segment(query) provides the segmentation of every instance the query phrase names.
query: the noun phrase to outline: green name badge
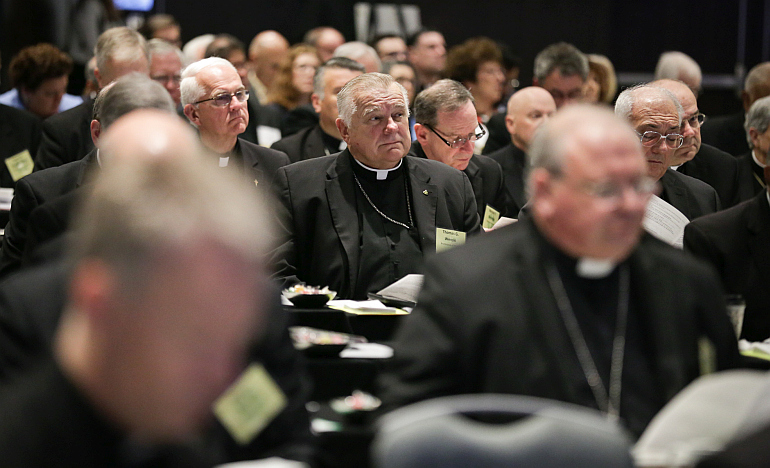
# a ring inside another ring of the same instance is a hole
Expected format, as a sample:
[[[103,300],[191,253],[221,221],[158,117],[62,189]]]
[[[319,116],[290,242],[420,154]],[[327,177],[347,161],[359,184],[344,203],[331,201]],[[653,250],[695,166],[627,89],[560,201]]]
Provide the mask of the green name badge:
[[[15,182],[21,178],[32,173],[34,166],[32,158],[28,150],[25,150],[5,159],[5,163],[14,182]]]
[[[261,364],[251,364],[241,375],[214,403],[213,407],[214,413],[236,442],[242,445],[248,444],[284,409],[287,403],[286,397],[280,388]]]
[[[487,205],[485,209],[483,222],[482,227],[486,229],[490,229],[494,227],[494,226],[500,217],[500,212],[496,210],[489,205]]]
[[[448,230],[450,229],[437,228],[436,235],[436,253],[440,252],[465,244],[466,233],[460,231]]]

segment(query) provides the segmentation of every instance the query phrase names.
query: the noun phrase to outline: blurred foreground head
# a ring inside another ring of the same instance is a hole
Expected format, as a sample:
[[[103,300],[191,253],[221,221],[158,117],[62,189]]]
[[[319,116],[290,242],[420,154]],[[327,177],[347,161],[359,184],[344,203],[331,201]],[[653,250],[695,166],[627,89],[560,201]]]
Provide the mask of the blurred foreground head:
[[[64,372],[85,393],[100,412],[129,435],[148,442],[164,442],[182,439],[196,431],[211,413],[211,403],[228,386],[243,367],[247,349],[259,335],[266,278],[263,258],[270,239],[267,212],[256,191],[240,177],[225,170],[212,171],[195,132],[176,116],[153,110],[136,110],[117,120],[103,135],[100,150],[112,163],[105,165],[76,220],[71,251],[72,271],[69,300],[57,337],[56,354]]]

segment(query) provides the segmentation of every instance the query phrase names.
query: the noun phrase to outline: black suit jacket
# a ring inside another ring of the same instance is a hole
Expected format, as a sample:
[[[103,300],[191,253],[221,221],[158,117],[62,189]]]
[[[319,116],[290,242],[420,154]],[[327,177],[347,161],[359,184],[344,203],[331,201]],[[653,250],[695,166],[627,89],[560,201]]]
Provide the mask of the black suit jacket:
[[[482,224],[487,204],[500,212],[501,216],[514,217],[518,216],[518,209],[505,188],[504,183],[503,171],[499,164],[488,157],[474,154],[464,172],[468,177],[472,185],[477,204],[477,210]],[[425,159],[427,156],[418,141],[413,141],[408,155]]]
[[[752,341],[762,341],[770,337],[770,208],[765,190],[752,199],[727,210],[697,219],[686,226],[684,236],[684,248],[712,264],[718,272],[727,293],[742,295],[746,302],[742,337]]]
[[[263,126],[274,128],[280,132],[281,118],[280,114],[274,109],[260,104],[258,100],[255,98],[249,100],[247,107],[249,115],[249,123],[244,132],[238,137],[244,140],[257,144],[263,144],[259,140],[257,130],[258,127]]]
[[[754,196],[750,189],[742,187],[739,180],[738,162],[735,157],[710,145],[702,144],[700,149],[693,159],[681,165],[676,171],[707,183],[715,189],[720,199],[723,208],[731,207],[743,200]]]
[[[667,201],[681,212],[690,220],[708,214],[721,210],[721,204],[718,196],[715,190],[706,183],[689,176],[680,173],[669,168],[659,180],[664,192],[664,197]]]
[[[741,197],[740,202],[748,200],[752,198],[757,194],[765,189],[763,169],[754,162],[751,149],[750,151],[736,158],[738,166],[740,191]]]
[[[498,162],[502,167],[505,177],[505,185],[518,210],[519,210],[527,203],[526,190],[526,182],[525,177],[527,166],[527,157],[525,153],[511,143],[499,150],[489,154],[489,157]],[[518,212],[512,216],[516,217]]]
[[[70,192],[81,186],[99,168],[95,148],[83,159],[45,170],[34,172],[18,181],[11,208],[9,221],[5,229],[0,256],[0,276],[4,276],[19,268],[25,247],[29,218],[32,211],[37,207],[48,201]]]
[[[741,111],[738,113],[710,118],[705,121],[701,130],[702,138],[702,142],[713,146],[734,156],[741,155],[749,150],[744,127],[745,113]]]
[[[279,269],[278,276],[287,283],[302,281],[311,285],[328,286],[342,298],[350,298],[359,281],[366,282],[367,278],[358,278],[360,228],[356,204],[356,195],[349,149],[337,154],[303,161],[281,168],[278,173],[277,188],[280,200],[279,215],[280,245],[276,252]],[[421,248],[424,256],[435,251],[437,227],[475,234],[480,231],[479,218],[471,184],[465,174],[440,162],[406,156],[403,161],[408,167],[413,212],[419,235]]]
[[[327,150],[324,143],[323,136],[323,131],[319,125],[315,125],[307,128],[274,143],[270,148],[282,151],[287,154],[291,162],[295,162],[327,155]],[[338,153],[338,150],[333,152]]]
[[[65,164],[82,158],[95,148],[91,137],[90,130],[94,100],[86,99],[83,103],[71,109],[54,115],[43,121],[41,141],[35,159],[35,167],[36,171]]]
[[[25,150],[29,151],[30,157],[34,158],[40,141],[41,121],[31,113],[5,105],[0,104],[0,159],[4,160]],[[0,168],[0,187],[14,188],[15,184],[6,165],[2,164]]]
[[[239,138],[241,153],[243,160],[243,170],[246,175],[253,178],[258,187],[261,184],[271,187],[279,168],[289,164],[290,160],[285,153],[260,146],[245,140]]]
[[[502,393],[535,396],[595,407],[595,402],[582,374],[579,362],[548,282],[545,266],[546,250],[530,216],[514,224],[476,238],[464,246],[437,255],[426,264],[424,281],[415,310],[402,323],[394,341],[395,355],[391,367],[381,378],[383,404],[393,407],[444,395],[479,393]],[[705,334],[715,343],[718,368],[727,368],[737,364],[738,354],[736,339],[726,314],[718,280],[708,266],[649,236],[645,235],[628,260],[635,309],[650,356],[661,406],[699,375],[699,338]],[[621,417],[625,409],[634,410],[622,402]]]

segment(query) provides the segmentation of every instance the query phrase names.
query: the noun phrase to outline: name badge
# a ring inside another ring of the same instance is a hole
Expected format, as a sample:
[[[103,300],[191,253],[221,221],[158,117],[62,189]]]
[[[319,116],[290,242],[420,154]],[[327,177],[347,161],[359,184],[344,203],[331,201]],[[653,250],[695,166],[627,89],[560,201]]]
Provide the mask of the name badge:
[[[496,224],[500,217],[500,212],[496,210],[489,205],[487,205],[485,209],[482,227],[486,229],[491,229]]]
[[[437,228],[436,235],[436,253],[441,252],[464,244],[466,239],[466,233],[458,231],[440,228]]]
[[[215,401],[213,406],[214,414],[238,444],[245,445],[251,442],[286,406],[287,400],[285,395],[262,365],[254,363],[250,365],[232,385]]]
[[[14,182],[18,181],[21,178],[32,173],[34,167],[34,163],[28,150],[25,150],[5,159],[5,163]]]

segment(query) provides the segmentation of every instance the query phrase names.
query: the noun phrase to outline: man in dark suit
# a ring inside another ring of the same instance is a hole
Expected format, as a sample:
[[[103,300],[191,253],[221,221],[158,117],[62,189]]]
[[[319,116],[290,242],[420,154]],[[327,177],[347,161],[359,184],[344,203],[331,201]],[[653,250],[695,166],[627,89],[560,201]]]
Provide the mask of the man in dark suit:
[[[465,86],[454,80],[445,79],[438,81],[418,94],[414,101],[416,141],[412,143],[409,155],[438,161],[464,172],[468,177],[472,185],[480,219],[486,221],[489,214],[491,224],[500,216],[514,217],[518,216],[518,206],[514,204],[504,185],[503,173],[499,164],[487,157],[474,154],[474,142],[483,136],[483,130],[479,127],[477,114],[474,105],[474,98]]]
[[[247,110],[248,91],[242,82],[237,69],[227,60],[219,57],[210,57],[191,64],[182,72],[181,93],[185,116],[198,129],[202,145],[219,155],[219,167],[235,166],[242,169],[259,186],[270,188],[276,172],[281,167],[290,163],[285,153],[265,148],[238,137],[248,127],[249,117]]]
[[[745,135],[751,149],[746,153],[737,158],[739,169],[739,178],[741,186],[744,192],[748,192],[748,196],[744,195],[741,201],[751,199],[755,195],[765,190],[766,186],[764,175],[764,169],[768,161],[767,156],[770,151],[770,95],[755,101],[746,115],[745,130]]]
[[[40,146],[35,156],[35,170],[41,170],[81,159],[94,148],[90,130],[94,100],[86,99],[83,103],[67,111],[55,115],[44,121]],[[95,74],[100,89],[123,75],[133,72],[149,74],[149,61],[146,40],[137,32],[125,27],[110,28],[100,35],[95,48],[97,63]]]
[[[328,286],[344,298],[362,299],[421,267],[423,257],[436,251],[437,245],[463,243],[465,236],[480,232],[476,203],[471,186],[466,175],[439,162],[405,156],[411,144],[408,126],[408,107],[405,89],[389,75],[370,73],[353,78],[338,94],[339,117],[335,123],[348,148],[339,154],[298,162],[280,169],[278,175],[280,246],[276,253],[279,264],[279,277],[287,283],[303,282],[313,285]]]
[[[556,110],[556,106],[551,94],[541,87],[534,86],[522,89],[513,94],[507,103],[507,114],[505,118],[505,126],[511,143],[497,151],[490,153],[489,157],[498,162],[504,170],[506,188],[519,210],[526,204],[525,175],[527,168],[526,152],[535,133],[539,126],[550,118]],[[517,212],[513,217],[517,217]]]
[[[29,216],[36,207],[74,190],[88,182],[104,161],[99,157],[98,150],[94,149],[83,158],[63,165],[32,173],[18,181],[10,213],[10,218],[5,230],[0,253],[0,275],[4,276],[19,268],[22,256],[25,248]],[[92,141],[96,145],[102,132],[121,116],[136,109],[151,108],[174,112],[175,106],[168,93],[160,84],[151,80],[144,74],[134,73],[120,78],[101,92],[95,104],[95,118],[90,125]]]
[[[659,181],[662,189],[660,198],[678,210],[690,220],[720,210],[721,206],[717,192],[706,183],[669,169],[675,151],[683,145],[682,124],[683,108],[672,92],[662,88],[647,84],[625,89],[616,100],[615,113],[629,121],[640,138],[648,165],[648,175],[654,180]]]
[[[742,295],[746,303],[741,337],[751,341],[763,341],[770,337],[770,268],[770,208],[767,190],[763,190],[752,199],[727,210],[704,217],[694,221],[685,227],[684,240],[685,249],[712,264],[719,274],[726,293]],[[770,179],[770,168],[764,167],[764,180]]]
[[[0,104],[0,159],[6,161],[11,157],[23,158],[26,165],[30,164],[40,142],[41,121],[31,113],[5,105]],[[20,175],[16,171],[12,174],[5,163],[0,169],[0,187],[13,188]]]
[[[703,142],[716,147],[734,156],[745,154],[749,149],[743,128],[746,114],[755,101],[770,94],[770,62],[763,62],[753,67],[746,76],[741,96],[743,107],[742,111],[734,114],[712,118],[705,122],[702,130]]]
[[[66,303],[51,346],[51,354],[20,374],[0,390],[3,423],[0,432],[0,451],[7,466],[208,466],[208,459],[181,445],[197,439],[210,417],[212,404],[243,370],[247,352],[261,337],[271,290],[263,261],[269,238],[267,207],[256,200],[248,182],[223,172],[212,174],[192,131],[175,116],[142,111],[141,117],[116,123],[99,146],[107,161],[77,225]],[[144,130],[137,139],[136,128]],[[253,366],[244,372],[258,372]]]
[[[682,146],[674,152],[670,164],[672,168],[681,173],[705,182],[717,191],[722,207],[726,208],[736,204],[743,199],[749,198],[754,194],[740,186],[739,179],[738,163],[734,157],[727,153],[707,144],[702,144],[701,133],[701,125],[706,117],[699,111],[695,94],[687,84],[681,81],[663,79],[651,83],[651,85],[665,88],[674,94],[683,108],[682,133],[684,140]]]
[[[337,94],[347,82],[364,72],[364,66],[353,60],[345,57],[334,57],[320,66],[316,71],[314,78],[314,90],[311,96],[312,106],[319,116],[319,123],[302,130],[275,143],[270,147],[287,154],[292,162],[328,155],[344,150],[346,146],[342,139],[336,126],[336,120],[339,115],[337,104]]]
[[[621,120],[602,108],[576,105],[558,112],[536,135],[529,152],[533,168],[529,176],[531,216],[434,258],[425,265],[426,274],[418,305],[396,334],[393,365],[383,376],[381,397],[388,408],[443,395],[475,393],[511,393],[554,399],[595,408],[619,420],[637,436],[667,401],[699,375],[699,338],[707,335],[715,346],[718,369],[734,365],[738,359],[737,342],[727,317],[717,278],[707,267],[642,232],[642,220],[655,184],[648,176],[642,151],[634,132]]]

